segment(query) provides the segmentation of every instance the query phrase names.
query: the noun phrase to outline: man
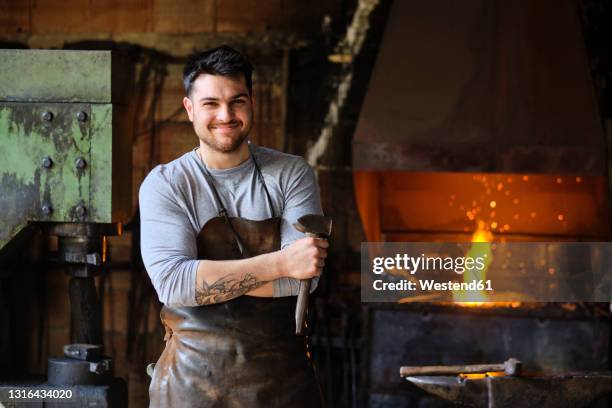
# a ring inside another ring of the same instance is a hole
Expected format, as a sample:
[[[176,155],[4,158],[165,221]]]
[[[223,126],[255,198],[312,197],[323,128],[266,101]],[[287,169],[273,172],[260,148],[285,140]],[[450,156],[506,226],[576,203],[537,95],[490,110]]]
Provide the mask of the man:
[[[166,329],[165,349],[155,367],[150,388],[151,407],[184,407],[319,406],[320,395],[303,339],[294,335],[293,312],[300,279],[318,278],[325,263],[327,241],[304,237],[291,226],[302,215],[322,212],[313,170],[301,158],[250,144],[247,139],[253,124],[252,67],[245,57],[229,47],[223,46],[193,56],[185,66],[184,83],[186,94],[183,103],[200,143],[199,147],[168,164],[158,166],[147,176],[140,189],[143,261],[163,306],[161,317]]]

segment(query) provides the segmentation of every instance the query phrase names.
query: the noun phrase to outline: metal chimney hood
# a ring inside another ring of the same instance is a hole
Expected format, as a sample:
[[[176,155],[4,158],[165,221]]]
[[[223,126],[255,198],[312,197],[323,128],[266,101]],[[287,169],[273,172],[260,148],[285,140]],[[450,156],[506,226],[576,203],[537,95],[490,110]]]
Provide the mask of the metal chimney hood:
[[[355,170],[379,170],[526,173],[569,173],[593,175],[605,175],[605,141],[595,99],[576,7],[572,0],[436,0],[430,1],[402,0],[394,2],[353,140],[353,166]]]

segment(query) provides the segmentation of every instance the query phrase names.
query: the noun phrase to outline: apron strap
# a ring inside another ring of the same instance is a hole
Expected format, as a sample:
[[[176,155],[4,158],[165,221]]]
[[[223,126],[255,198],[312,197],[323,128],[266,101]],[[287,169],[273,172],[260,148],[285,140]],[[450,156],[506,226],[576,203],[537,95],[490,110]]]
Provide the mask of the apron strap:
[[[273,203],[262,173],[256,159],[253,151],[251,147],[250,141],[248,145],[251,156],[253,159],[254,165],[265,192],[267,199],[272,215],[272,217],[276,217],[276,215]]]
[[[203,162],[203,172],[206,180],[213,193],[214,198],[218,208],[218,216],[223,217],[226,223],[229,227],[231,231],[237,246],[243,258],[249,257],[249,253],[235,229],[228,216],[226,208],[224,207],[219,194],[214,184],[213,178],[206,166]]]
[[[220,196],[214,184],[214,179],[200,156],[203,166],[202,166],[204,175],[207,182],[213,193],[214,198],[218,208],[218,215],[224,218],[231,231],[240,252],[243,258],[249,257],[248,250],[235,230],[228,215],[226,208],[224,207]],[[273,203],[264,178],[261,171],[249,142],[248,146],[250,155],[252,157],[256,172],[261,183],[262,183],[272,215],[272,217],[276,217]]]
[[[214,184],[213,178],[206,167],[205,163],[201,163],[203,164],[203,173],[206,181],[213,193],[214,199],[218,209],[218,216],[227,216],[227,211],[223,205],[219,194]]]

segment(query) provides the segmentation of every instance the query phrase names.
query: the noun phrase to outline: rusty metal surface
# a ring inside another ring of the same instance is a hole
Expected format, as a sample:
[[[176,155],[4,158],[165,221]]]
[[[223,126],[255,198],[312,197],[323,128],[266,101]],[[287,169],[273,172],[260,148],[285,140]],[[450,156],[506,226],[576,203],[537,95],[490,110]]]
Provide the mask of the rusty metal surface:
[[[132,154],[131,132],[125,129],[127,121],[121,114],[127,109],[120,99],[117,106],[111,105],[111,76],[116,95],[127,94],[131,86],[125,73],[130,69],[128,65],[119,66],[120,56],[113,57],[111,67],[111,53],[107,51],[99,52],[55,50],[0,50],[0,69],[3,73],[0,79],[0,250],[31,222],[60,222],[108,223],[127,220],[132,211],[131,176]]]
[[[394,2],[353,140],[353,167],[358,170],[459,171],[605,174],[604,140],[576,10],[571,0],[514,1],[492,0],[470,0],[459,3],[448,0],[425,2],[409,0]]]
[[[586,407],[598,399],[612,392],[612,372],[594,372],[590,373],[571,373],[555,375],[534,375],[522,377],[501,376],[497,377],[487,377],[480,379],[470,379],[459,376],[423,376],[407,377],[406,380],[423,390],[431,394],[459,405],[470,407],[501,408],[519,407],[530,408],[577,408]]]
[[[46,226],[46,231],[51,235],[55,235],[63,237],[99,237],[103,235],[109,236],[120,235],[122,234],[122,225],[119,223],[112,223],[106,224],[98,223],[94,224],[88,223],[48,223]]]
[[[90,197],[90,174],[89,167],[78,168],[75,163],[79,158],[91,164],[91,135],[89,123],[79,121],[75,116],[80,112],[90,113],[90,108],[88,104],[14,103],[0,103],[0,191],[0,249],[30,221],[93,221]],[[78,212],[78,208],[88,208],[89,212]]]
[[[0,100],[5,101],[40,102],[44,101],[53,102],[70,102],[109,103],[111,99],[111,83],[110,79],[111,65],[111,51],[30,50],[0,50]]]

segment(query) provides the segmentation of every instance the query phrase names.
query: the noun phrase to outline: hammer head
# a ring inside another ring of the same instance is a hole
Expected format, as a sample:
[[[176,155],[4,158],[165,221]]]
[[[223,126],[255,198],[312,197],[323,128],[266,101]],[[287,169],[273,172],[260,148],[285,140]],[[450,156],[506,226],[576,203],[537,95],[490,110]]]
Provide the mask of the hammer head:
[[[311,236],[315,236],[319,238],[327,238],[331,235],[332,221],[330,217],[314,214],[310,214],[300,217],[293,225],[297,230]]]
[[[522,368],[522,362],[514,358],[510,358],[504,362],[504,373],[510,376],[517,376],[521,374]]]

